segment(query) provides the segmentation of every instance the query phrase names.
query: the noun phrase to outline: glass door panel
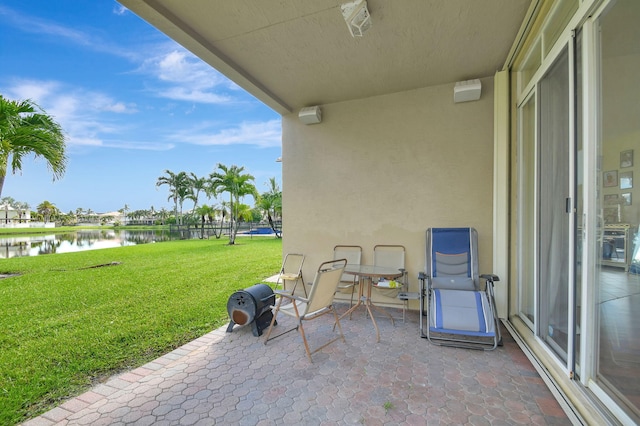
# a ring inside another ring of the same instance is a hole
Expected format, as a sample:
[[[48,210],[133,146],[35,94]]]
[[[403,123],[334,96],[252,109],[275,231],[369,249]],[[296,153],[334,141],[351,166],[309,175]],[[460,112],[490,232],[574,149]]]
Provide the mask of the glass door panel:
[[[564,49],[539,85],[539,112],[540,116],[539,137],[540,154],[539,177],[539,297],[539,335],[562,360],[567,361],[569,322],[569,296],[571,233],[570,227],[571,191],[571,174],[574,169],[571,165],[570,149],[574,148],[570,136],[570,85],[568,48]]]
[[[583,271],[582,268],[582,257],[584,241],[584,198],[583,193],[584,187],[583,183],[584,165],[584,151],[583,132],[582,128],[583,122],[581,113],[583,106],[582,86],[583,82],[582,73],[582,32],[578,31],[576,38],[575,49],[575,93],[574,97],[575,107],[575,128],[576,132],[575,151],[575,158],[576,180],[574,192],[575,198],[575,245],[574,249],[575,255],[574,266],[575,276],[574,280],[575,286],[575,307],[573,319],[576,324],[574,335],[575,342],[574,346],[575,352],[572,359],[573,366],[578,377],[582,374],[580,365],[576,361],[580,359],[581,343],[580,335],[581,331],[580,321],[581,317],[581,303]]]
[[[637,182],[640,176],[640,87],[638,80],[640,65],[640,2],[636,0],[620,0],[612,4],[599,19],[600,43],[601,132],[598,148],[601,159],[598,169],[594,171],[599,179],[597,214],[599,214],[596,259],[596,284],[598,300],[594,301],[599,320],[597,354],[597,382],[636,422],[640,419],[640,270],[632,255],[638,246],[638,225],[640,221],[640,187]]]
[[[518,168],[519,172],[518,207],[519,216],[518,243],[519,250],[518,261],[519,280],[520,284],[518,295],[518,306],[519,316],[533,331],[535,318],[535,288],[536,278],[535,271],[536,259],[535,255],[537,243],[536,232],[536,149],[536,109],[535,92],[529,97],[519,109],[519,120],[520,132],[518,150]]]

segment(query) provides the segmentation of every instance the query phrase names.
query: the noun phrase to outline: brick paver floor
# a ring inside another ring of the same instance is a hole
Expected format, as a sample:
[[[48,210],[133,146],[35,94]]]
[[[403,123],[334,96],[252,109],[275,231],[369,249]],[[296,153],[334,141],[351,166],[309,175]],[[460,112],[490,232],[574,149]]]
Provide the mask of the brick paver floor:
[[[249,327],[238,327],[226,334],[224,326],[158,359],[132,371],[113,377],[83,394],[25,423],[26,426],[72,425],[300,425],[399,425],[493,425],[534,424],[567,425],[571,423],[530,362],[508,334],[504,335],[504,346],[488,352],[431,345],[419,336],[417,312],[410,312],[406,322],[396,321],[395,326],[385,317],[378,318],[382,340],[377,344],[371,321],[358,310],[351,320],[341,320],[347,342],[338,341],[314,355],[312,364],[307,359],[300,335],[296,331],[264,344],[263,338],[254,337]],[[332,333],[330,318],[325,316],[304,326],[312,348],[321,345]],[[281,330],[293,324],[292,319],[282,317],[277,328]]]

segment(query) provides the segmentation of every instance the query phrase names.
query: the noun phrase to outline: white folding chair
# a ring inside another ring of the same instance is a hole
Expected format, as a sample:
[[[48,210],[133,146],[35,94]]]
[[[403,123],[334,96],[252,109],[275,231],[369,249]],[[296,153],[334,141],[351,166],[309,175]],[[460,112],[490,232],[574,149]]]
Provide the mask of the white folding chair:
[[[289,292],[294,295],[298,282],[302,282],[302,286],[306,297],[307,295],[307,291],[303,281],[302,272],[302,268],[304,263],[305,257],[303,254],[295,253],[289,253],[285,256],[276,284],[276,289],[280,284],[285,292],[289,291],[286,287],[287,281],[294,281],[293,287]]]

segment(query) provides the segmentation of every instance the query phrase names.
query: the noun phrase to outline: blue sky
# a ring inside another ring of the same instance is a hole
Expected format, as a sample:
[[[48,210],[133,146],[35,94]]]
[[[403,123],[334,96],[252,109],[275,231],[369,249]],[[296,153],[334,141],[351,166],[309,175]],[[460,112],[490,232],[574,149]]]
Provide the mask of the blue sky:
[[[113,0],[36,0],[16,1],[0,0],[0,94],[12,100],[32,99],[60,123],[67,137],[68,166],[64,178],[54,181],[43,160],[30,160],[24,163],[21,174],[12,175],[8,172],[2,194],[30,204],[32,211],[44,200],[52,201],[63,213],[81,208],[101,212],[115,211],[127,204],[130,209],[172,208],[166,186],[155,188],[156,180],[167,170],[192,172],[199,176],[207,176],[216,169],[216,164],[245,166],[245,171],[253,175],[259,192],[266,192],[268,179],[274,176],[281,187],[281,164],[274,161],[281,156],[281,123],[279,115],[153,27]],[[204,202],[212,205],[221,199]],[[190,201],[183,208],[190,209]]]

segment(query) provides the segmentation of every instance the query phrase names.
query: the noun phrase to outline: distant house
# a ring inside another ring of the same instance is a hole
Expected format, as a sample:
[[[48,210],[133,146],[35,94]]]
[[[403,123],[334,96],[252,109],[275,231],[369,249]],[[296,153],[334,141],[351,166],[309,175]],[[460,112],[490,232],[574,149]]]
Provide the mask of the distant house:
[[[17,209],[13,207],[8,204],[3,204],[5,205],[0,205],[0,227],[9,228],[25,228],[30,227],[31,219],[30,213],[31,213],[29,209]]]
[[[97,214],[98,220],[100,224],[113,224],[117,222],[121,224],[125,224],[126,222],[124,214],[118,211],[112,211],[114,212],[109,212]]]

